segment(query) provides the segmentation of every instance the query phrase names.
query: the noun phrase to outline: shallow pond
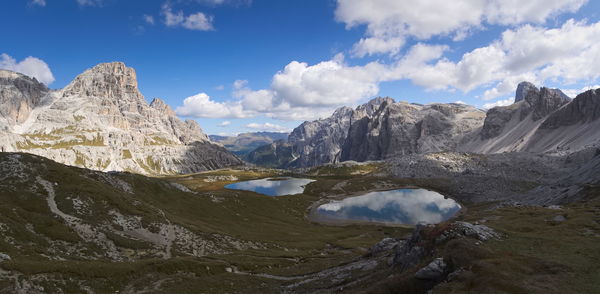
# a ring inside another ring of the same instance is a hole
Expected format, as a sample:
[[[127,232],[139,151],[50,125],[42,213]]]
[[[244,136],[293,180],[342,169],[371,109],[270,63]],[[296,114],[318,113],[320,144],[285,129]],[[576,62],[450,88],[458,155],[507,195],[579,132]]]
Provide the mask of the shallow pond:
[[[460,210],[461,206],[456,202],[436,192],[423,189],[401,189],[388,191],[371,192],[361,196],[351,197],[321,205],[315,210],[316,216],[315,220],[328,222],[361,221],[382,223],[391,223],[412,225],[420,223],[435,224],[448,219]]]
[[[228,189],[252,191],[258,193],[270,196],[278,196],[298,194],[303,193],[306,185],[315,180],[300,178],[291,178],[288,177],[284,178],[269,178],[240,182],[231,184],[224,186]]]

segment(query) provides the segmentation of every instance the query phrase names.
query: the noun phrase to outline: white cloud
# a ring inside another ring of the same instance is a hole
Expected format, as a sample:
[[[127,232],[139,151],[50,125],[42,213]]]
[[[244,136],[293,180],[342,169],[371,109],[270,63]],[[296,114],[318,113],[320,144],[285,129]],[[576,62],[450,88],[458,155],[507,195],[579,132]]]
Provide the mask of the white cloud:
[[[223,85],[219,85],[215,87],[215,89],[221,91],[225,89],[225,86]]]
[[[503,100],[499,100],[495,102],[491,103],[487,103],[483,105],[483,109],[490,109],[499,106],[506,106],[510,105],[514,103],[514,98],[510,98]]]
[[[366,38],[363,38],[357,43],[353,46],[352,50],[353,56],[359,57],[363,57],[369,55],[384,53],[389,53],[393,55],[399,54],[400,48],[404,46],[405,40],[404,38],[394,37],[396,38],[385,38],[370,37]]]
[[[47,6],[46,5],[46,1],[44,0],[32,0],[28,3],[30,3],[30,5],[37,5],[43,7]]]
[[[283,126],[266,122],[266,123],[261,124],[255,123],[250,123],[245,126],[250,129],[263,131],[280,132],[291,132],[291,129]]]
[[[154,25],[155,21],[153,16],[152,15],[148,15],[144,14],[143,17],[143,19],[147,24]]]
[[[566,84],[599,79],[600,73],[596,70],[600,65],[600,23],[590,24],[569,20],[560,27],[551,29],[528,25],[503,31],[501,38],[484,47],[465,53],[459,61],[453,62],[443,57],[443,51],[439,55],[431,54],[432,59],[428,60],[424,58],[418,62],[411,61],[410,57],[413,51],[425,51],[431,45],[417,45],[397,65],[396,71],[397,77],[410,79],[416,84],[431,89],[449,89],[453,88],[468,92],[478,87],[494,85],[483,94],[483,99],[490,100],[513,92],[519,82],[525,80],[540,84],[547,80],[557,80]]]
[[[352,106],[378,94],[380,82],[406,80],[430,90],[462,91],[466,93],[476,89],[485,90],[480,98],[487,101],[513,94],[518,83],[524,80],[539,84],[550,81],[567,85],[577,83],[590,84],[600,78],[600,46],[600,22],[591,24],[581,21],[568,20],[558,28],[547,28],[527,24],[505,30],[498,39],[488,44],[465,53],[456,62],[444,56],[451,50],[450,46],[421,43],[414,45],[403,55],[390,64],[384,64],[378,61],[359,66],[349,66],[341,53],[330,60],[311,65],[293,60],[273,77],[269,88],[256,90],[250,88],[247,81],[239,80],[234,83],[233,101],[220,102],[223,106],[222,117],[252,117],[258,115],[285,120],[309,120],[328,116],[340,105]],[[486,108],[513,102],[510,98],[487,104]],[[200,117],[211,115],[201,111],[192,113]]]
[[[578,95],[582,93],[592,89],[596,89],[600,88],[600,85],[594,85],[592,86],[586,86],[582,88],[578,89],[561,89],[562,92],[568,96],[572,98],[574,98]]]
[[[353,48],[353,54],[360,57],[373,54],[382,53],[396,54],[404,44],[406,39],[411,37],[420,40],[426,40],[434,36],[447,36],[457,40],[464,39],[470,30],[483,28],[485,24],[514,25],[525,23],[543,23],[550,17],[561,13],[577,11],[588,0],[533,0],[525,2],[518,0],[461,0],[449,1],[431,0],[409,1],[387,0],[337,0],[335,15],[337,21],[345,23],[348,29],[366,24],[366,37],[360,40]]]
[[[231,123],[230,121],[229,121],[224,121],[222,122],[217,126],[222,127],[227,127],[232,124]]]
[[[201,12],[194,13],[186,16],[182,11],[173,12],[169,4],[165,3],[162,7],[162,13],[165,17],[164,22],[166,26],[171,27],[176,27],[180,26],[190,30],[194,30],[207,31],[214,30],[213,24],[213,17],[205,14]]]
[[[196,3],[203,4],[213,6],[227,4],[235,6],[239,6],[244,5],[248,6],[252,4],[252,0],[195,0]]]
[[[81,6],[102,6],[104,0],[77,0],[77,3]]]
[[[210,99],[210,97],[205,93],[201,93],[184,99],[183,106],[178,107],[175,109],[176,113],[182,116],[209,118],[241,118],[249,116],[243,110],[239,102],[218,102]]]
[[[259,115],[284,120],[309,120],[327,117],[338,107],[346,105],[355,105],[362,99],[376,95],[379,90],[378,83],[382,80],[387,79],[389,69],[376,62],[370,63],[364,66],[354,67],[346,65],[342,55],[337,55],[331,60],[312,65],[305,63],[293,61],[273,76],[271,86],[267,89],[254,90],[248,87],[248,82],[244,80],[236,80],[233,85],[234,90],[232,94],[235,100],[224,102],[216,102],[211,100],[206,96],[185,98],[183,106],[178,108],[178,113],[185,116],[204,117],[253,117]]]
[[[47,85],[51,84],[55,79],[47,63],[40,59],[30,56],[19,62],[7,54],[3,53],[4,54],[0,54],[0,69],[9,70],[21,73],[37,79],[38,81]]]

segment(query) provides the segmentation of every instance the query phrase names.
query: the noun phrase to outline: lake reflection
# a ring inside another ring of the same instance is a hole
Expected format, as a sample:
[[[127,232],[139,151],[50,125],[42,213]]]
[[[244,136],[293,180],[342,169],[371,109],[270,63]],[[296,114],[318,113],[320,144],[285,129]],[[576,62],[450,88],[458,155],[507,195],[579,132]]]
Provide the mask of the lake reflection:
[[[304,192],[304,189],[307,184],[314,181],[310,179],[296,178],[285,178],[277,179],[267,178],[265,179],[253,180],[226,185],[225,188],[237,190],[243,190],[252,191],[270,196],[277,196],[299,194]]]
[[[322,218],[333,220],[355,220],[377,222],[388,222],[413,225],[419,223],[424,223],[433,224],[441,222],[451,217],[461,209],[460,205],[451,199],[446,199],[439,193],[423,189],[401,189],[391,191],[373,192],[360,196],[347,198],[342,200],[321,205],[317,208],[317,212]]]

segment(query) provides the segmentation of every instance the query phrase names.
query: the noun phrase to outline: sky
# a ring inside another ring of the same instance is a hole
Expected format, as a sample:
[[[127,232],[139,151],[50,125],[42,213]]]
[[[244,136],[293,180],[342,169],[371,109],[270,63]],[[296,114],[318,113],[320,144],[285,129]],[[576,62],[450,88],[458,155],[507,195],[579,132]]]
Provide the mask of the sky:
[[[260,0],[0,0],[0,67],[33,76],[53,89],[63,88],[79,74],[98,63],[120,61],[136,70],[140,90],[148,101],[156,97],[164,99],[182,119],[196,119],[207,134],[229,135],[252,131],[288,132],[304,121],[328,117],[339,106],[353,107],[379,96],[417,103],[466,103],[482,109],[512,104],[517,83],[526,80],[539,86],[558,87],[571,96],[600,84],[600,1],[582,0]]]

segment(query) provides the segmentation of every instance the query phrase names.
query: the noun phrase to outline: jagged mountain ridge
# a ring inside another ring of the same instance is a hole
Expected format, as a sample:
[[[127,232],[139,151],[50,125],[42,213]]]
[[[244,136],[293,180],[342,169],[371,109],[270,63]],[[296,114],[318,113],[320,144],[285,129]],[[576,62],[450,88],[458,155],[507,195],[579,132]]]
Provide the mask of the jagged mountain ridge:
[[[308,167],[351,160],[356,161],[383,160],[410,154],[418,154],[442,151],[455,151],[487,154],[493,153],[526,151],[537,153],[556,152],[569,153],[597,145],[600,141],[600,134],[596,131],[600,125],[600,92],[591,90],[581,94],[572,100],[558,89],[538,88],[527,81],[518,85],[514,104],[503,107],[496,107],[485,112],[471,106],[451,103],[425,105],[397,102],[390,98],[376,98],[354,109],[347,107],[338,108],[330,118],[303,123],[290,134],[288,146],[281,146],[292,150],[291,155],[281,167]],[[262,159],[268,158],[268,162],[278,162],[265,152],[279,149],[273,146],[250,153],[247,157],[251,162],[260,164]]]
[[[485,112],[464,104],[437,104],[425,105],[403,102],[396,102],[390,98],[376,98],[354,109],[347,107],[338,108],[330,118],[304,123],[292,131],[288,139],[292,152],[290,160],[282,166],[297,167],[306,167],[349,160],[362,161],[390,158],[407,154],[433,152],[456,148],[462,137],[482,125]],[[251,158],[271,158],[263,153],[260,157],[252,153],[246,157],[252,162]],[[281,148],[270,148],[274,150],[285,149],[286,145]]]
[[[173,110],[158,97],[149,104],[138,90],[135,70],[119,62],[100,64],[87,70],[78,76],[63,89],[51,91],[36,81],[25,76],[2,70],[0,77],[6,77],[0,85],[2,96],[1,113],[13,113],[0,124],[3,133],[0,140],[1,150],[26,152],[46,157],[65,164],[105,171],[128,171],[146,174],[188,173],[242,164],[241,160],[219,145],[211,142],[194,120],[180,121]],[[16,111],[15,105],[22,105]],[[31,85],[23,88],[23,83]]]

